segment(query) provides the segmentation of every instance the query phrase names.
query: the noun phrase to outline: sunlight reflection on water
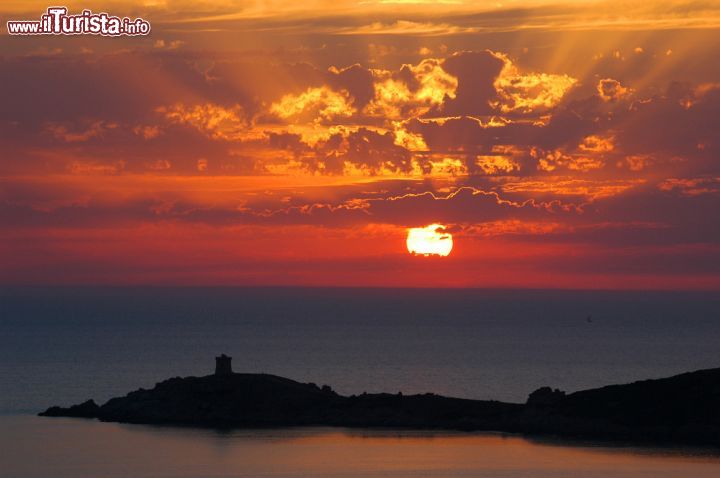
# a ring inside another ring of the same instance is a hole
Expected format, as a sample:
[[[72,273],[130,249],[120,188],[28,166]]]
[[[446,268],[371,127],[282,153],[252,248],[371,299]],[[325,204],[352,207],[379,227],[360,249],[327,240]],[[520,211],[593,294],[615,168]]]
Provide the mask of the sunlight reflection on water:
[[[113,424],[87,420],[14,416],[0,418],[0,445],[3,476],[25,478],[53,476],[57,478],[108,477],[247,477],[270,476],[293,477],[496,477],[656,477],[720,477],[720,456],[702,449],[674,449],[623,447],[613,448],[591,443],[573,444],[493,434],[482,434],[330,429],[331,428],[221,431]]]

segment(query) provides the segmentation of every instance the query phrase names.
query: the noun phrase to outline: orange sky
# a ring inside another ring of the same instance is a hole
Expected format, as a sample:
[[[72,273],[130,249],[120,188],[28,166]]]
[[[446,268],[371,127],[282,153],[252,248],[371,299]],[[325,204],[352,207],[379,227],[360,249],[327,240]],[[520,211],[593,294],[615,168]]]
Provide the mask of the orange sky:
[[[10,37],[3,23],[0,32],[0,284],[356,285],[360,286],[720,289],[720,132],[716,123],[720,113],[720,2],[638,1],[375,2],[95,1],[68,4],[71,14],[85,8],[149,20],[153,29],[150,37],[108,38],[85,36]],[[405,247],[406,228],[445,224],[455,243],[448,258],[412,257]],[[37,19],[48,5],[34,1],[2,2],[0,19]]]

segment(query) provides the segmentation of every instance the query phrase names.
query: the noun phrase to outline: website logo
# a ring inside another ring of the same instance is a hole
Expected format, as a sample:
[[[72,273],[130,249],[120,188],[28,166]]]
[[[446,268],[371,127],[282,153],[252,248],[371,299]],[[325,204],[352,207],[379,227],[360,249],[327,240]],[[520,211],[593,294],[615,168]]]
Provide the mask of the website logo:
[[[151,30],[151,23],[141,18],[131,19],[127,17],[121,18],[104,12],[94,13],[89,10],[84,10],[79,14],[69,16],[67,6],[47,7],[47,12],[41,16],[39,20],[21,20],[7,21],[7,27],[9,35],[90,35],[113,36],[141,36],[148,35]]]

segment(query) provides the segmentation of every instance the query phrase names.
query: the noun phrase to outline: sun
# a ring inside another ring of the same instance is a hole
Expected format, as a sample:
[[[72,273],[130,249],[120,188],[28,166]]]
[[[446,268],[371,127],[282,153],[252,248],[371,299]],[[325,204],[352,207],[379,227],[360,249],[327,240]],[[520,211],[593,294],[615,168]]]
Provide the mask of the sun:
[[[445,256],[449,255],[453,247],[453,242],[452,235],[446,231],[446,226],[439,224],[432,224],[425,227],[408,229],[408,233],[406,242],[408,251],[413,254],[428,256],[432,255]]]

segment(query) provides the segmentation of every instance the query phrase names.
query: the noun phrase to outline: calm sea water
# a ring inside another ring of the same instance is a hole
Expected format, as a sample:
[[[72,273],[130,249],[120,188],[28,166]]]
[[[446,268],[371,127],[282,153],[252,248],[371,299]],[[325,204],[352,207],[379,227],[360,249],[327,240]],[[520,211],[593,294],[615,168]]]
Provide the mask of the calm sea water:
[[[203,375],[213,372],[214,356],[222,352],[232,355],[235,371],[266,372],[331,386],[345,394],[379,391],[430,392],[462,397],[523,402],[529,392],[546,384],[569,391],[720,366],[720,293],[433,290],[225,288],[58,288],[54,289],[2,289],[0,297],[0,414],[33,413],[53,404],[73,404],[91,397],[101,401],[172,376]]]
[[[573,390],[720,366],[720,295],[716,293],[647,293],[465,290],[84,288],[80,289],[3,289],[0,297],[0,477],[154,477],[522,477],[720,477],[720,458],[702,451],[618,448],[537,441],[493,435],[350,431],[331,429],[220,432],[111,424],[79,419],[53,419],[30,416],[52,404],[68,405],[93,397],[99,402],[172,376],[203,375],[213,371],[215,354],[232,354],[237,371],[267,372],[332,386],[343,394],[377,391],[433,392],[462,397],[524,401],[528,393],[543,384]]]
[[[308,478],[313,477],[336,478],[376,477],[389,478],[663,478],[716,478],[720,472],[720,457],[706,450],[689,449],[609,448],[598,445],[532,441],[518,437],[483,434],[448,434],[420,432],[356,431],[337,429],[305,429],[241,431],[226,433],[203,430],[163,428],[103,423],[79,419],[64,419],[21,416],[0,416],[0,474],[5,478],[164,478],[254,478],[265,477]]]

